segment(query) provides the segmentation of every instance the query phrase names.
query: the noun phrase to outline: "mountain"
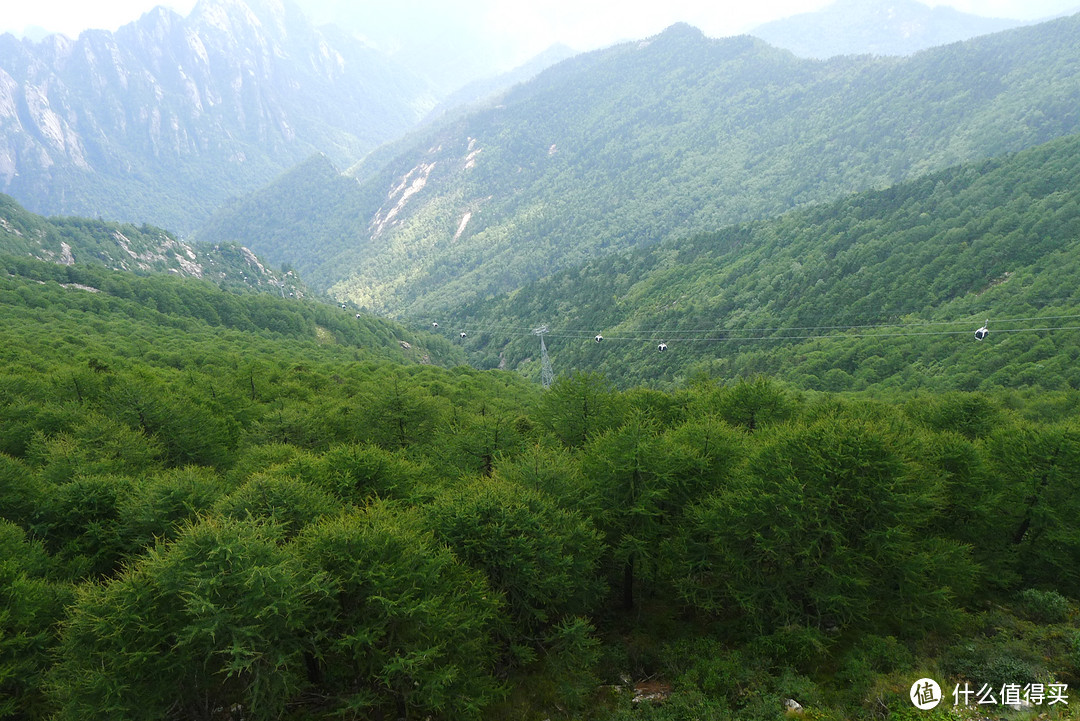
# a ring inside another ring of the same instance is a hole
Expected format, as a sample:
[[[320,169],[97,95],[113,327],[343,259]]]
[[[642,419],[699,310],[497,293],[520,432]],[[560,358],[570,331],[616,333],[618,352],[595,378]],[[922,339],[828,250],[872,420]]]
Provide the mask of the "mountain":
[[[466,3],[438,0],[411,0],[407,3],[368,2],[353,0],[303,0],[304,8],[317,23],[332,23],[357,35],[402,66],[429,81],[441,98],[468,84],[498,75],[521,63],[528,55],[523,56],[519,38],[494,31],[499,22],[499,4],[492,2]]]
[[[839,55],[909,55],[922,50],[1024,25],[1022,21],[999,18],[988,18],[962,12],[947,6],[930,7],[914,0],[839,0],[821,10],[800,14],[763,24],[751,30],[750,34],[802,57],[823,59]]]
[[[477,104],[492,99],[513,86],[530,80],[546,69],[575,55],[576,51],[562,44],[556,44],[520,66],[508,72],[471,82],[449,94],[438,103],[428,116],[427,120],[434,120],[453,112],[463,114]]]
[[[804,60],[750,37],[710,40],[689,26],[678,25],[651,39],[577,56],[510,90],[496,105],[383,148],[349,171],[349,177],[331,181],[326,163],[297,169],[254,197],[229,206],[196,234],[203,240],[243,242],[275,262],[292,262],[312,285],[362,305],[406,313],[451,313],[462,304],[494,296],[561,269],[618,250],[766,217],[861,190],[889,185],[967,160],[1019,150],[1080,130],[1079,15],[927,51],[909,58],[842,57],[826,61]]]
[[[396,364],[460,366],[465,356],[459,344],[425,331],[414,332],[392,321],[311,300],[275,297],[272,293],[234,292],[203,279],[165,274],[142,275],[85,264],[66,265],[0,253],[0,314],[10,358],[22,361],[39,358],[47,346],[49,356],[85,361],[97,354],[126,356],[143,363],[175,369],[204,363],[197,358],[213,355],[236,371],[242,362],[258,364],[269,356],[295,354],[354,366],[359,362],[391,361]],[[299,357],[286,365],[290,373],[302,370]],[[272,374],[265,382],[273,386],[276,379]],[[177,362],[182,355],[190,361]]]
[[[514,368],[538,379],[537,339],[528,329],[548,324],[547,344],[556,372],[597,371],[622,384],[675,384],[701,373],[727,378],[766,373],[815,390],[904,389],[1077,388],[1080,373],[1074,359],[1080,355],[1080,213],[1080,135],[1074,135],[1012,155],[958,166],[880,191],[870,191],[774,219],[666,241],[650,248],[610,255],[558,273],[498,299],[458,309],[443,325],[468,332],[467,348],[478,366]],[[988,318],[989,336],[981,343],[972,335]]]
[[[315,29],[289,0],[201,0],[186,19],[161,6],[114,33],[98,30],[83,32],[77,40],[54,34],[40,43],[0,35],[0,188],[37,213],[111,217],[134,222],[151,221],[183,232],[191,230],[227,198],[256,189],[315,151],[325,152],[342,163],[351,163],[379,144],[404,132],[435,104],[426,84],[351,36],[332,27]]]
[[[234,244],[207,244],[186,242],[161,229],[146,225],[139,226],[80,218],[45,218],[28,212],[8,196],[0,194],[0,254],[22,258],[28,257],[67,266],[93,266],[142,274],[164,273],[176,276],[204,279],[222,287],[239,290],[257,290],[290,298],[303,298],[308,291],[293,270],[276,271],[267,267],[250,249]]]

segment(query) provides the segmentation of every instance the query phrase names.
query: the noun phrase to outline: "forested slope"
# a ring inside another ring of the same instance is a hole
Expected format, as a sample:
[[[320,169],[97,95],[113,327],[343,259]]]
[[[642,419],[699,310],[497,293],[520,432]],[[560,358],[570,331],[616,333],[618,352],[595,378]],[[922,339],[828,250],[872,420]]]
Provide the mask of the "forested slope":
[[[61,265],[0,254],[0,279],[5,291],[3,311],[7,320],[8,343],[14,358],[29,353],[29,349],[62,342],[74,356],[89,358],[96,352],[142,358],[146,352],[168,366],[181,367],[185,364],[177,359],[195,345],[230,346],[234,364],[244,356],[273,351],[274,343],[309,345],[311,354],[362,361],[379,359],[405,363],[462,364],[463,351],[453,343],[430,333],[409,331],[394,322],[323,303],[276,297],[272,294],[224,291],[208,281],[167,275],[138,276],[91,266]]]
[[[1080,126],[1080,56],[1074,39],[1080,31],[1080,15],[922,52],[910,58],[845,57],[824,61],[803,60],[749,37],[709,40],[688,26],[675,26],[651,39],[579,56],[556,66],[506,94],[499,105],[420,135],[354,170],[359,185],[336,184],[332,198],[320,189],[324,173],[300,172],[272,192],[219,216],[199,234],[206,240],[240,240],[276,262],[292,262],[313,285],[360,304],[413,312],[444,309],[511,290],[553,271],[614,251],[760,218],[864,189],[883,187],[967,160],[995,156],[1075,132]]]
[[[29,212],[8,196],[0,194],[0,254],[21,257],[28,257],[66,265],[84,265],[127,271],[142,275],[157,273],[205,279],[221,287],[236,290],[256,290],[290,298],[303,298],[308,292],[294,271],[276,271],[265,266],[252,251],[236,244],[216,244],[190,243],[180,240],[165,230],[144,224],[140,226],[82,218],[45,218]]]
[[[595,369],[621,384],[673,382],[703,371],[724,378],[770,372],[804,387],[835,390],[885,386],[940,388],[1077,388],[1080,382],[1075,360],[1080,354],[1080,334],[1075,330],[1034,330],[1080,326],[1080,187],[1080,136],[1072,136],[1014,155],[956,167],[884,190],[869,192],[767,221],[669,241],[649,249],[609,256],[554,275],[496,301],[463,308],[451,324],[469,331],[468,346],[478,364],[492,367],[499,361],[539,378],[536,340],[527,330],[546,322],[552,331],[546,343],[559,373]],[[971,334],[989,318],[991,335],[981,344]],[[655,352],[660,341],[668,341],[668,353]],[[598,345],[592,337],[599,332],[606,338]]]
[[[911,711],[908,689],[917,678],[1025,688],[1042,720],[1069,719],[1068,692],[1080,683],[1079,438],[1074,397],[1051,393],[1030,406],[980,393],[870,400],[794,392],[762,378],[725,387],[705,382],[674,392],[616,391],[594,375],[562,379],[546,393],[515,374],[403,364],[346,342],[316,344],[299,328],[239,330],[192,319],[192,309],[223,294],[188,281],[109,274],[116,287],[99,294],[32,279],[35,273],[74,273],[73,267],[6,265],[23,277],[0,276],[0,714],[15,719],[276,720],[429,718],[435,721],[567,719],[677,721],[693,718],[779,719],[789,698],[823,721],[869,720]],[[250,293],[241,305],[255,325],[273,299]],[[978,706],[979,718],[999,718],[1003,707]],[[644,689],[659,692],[660,702],[632,702]],[[149,310],[179,298],[188,311]],[[142,300],[121,299],[126,286]]]

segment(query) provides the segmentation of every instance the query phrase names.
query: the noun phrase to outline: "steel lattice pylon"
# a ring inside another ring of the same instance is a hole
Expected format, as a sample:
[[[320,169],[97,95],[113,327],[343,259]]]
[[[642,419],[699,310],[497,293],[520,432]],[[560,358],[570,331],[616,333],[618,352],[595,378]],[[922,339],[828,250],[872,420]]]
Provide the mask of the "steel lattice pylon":
[[[540,336],[541,362],[541,380],[542,384],[545,389],[550,388],[554,378],[552,366],[547,351],[543,336],[549,328],[545,325],[538,328],[534,329],[533,333]]]

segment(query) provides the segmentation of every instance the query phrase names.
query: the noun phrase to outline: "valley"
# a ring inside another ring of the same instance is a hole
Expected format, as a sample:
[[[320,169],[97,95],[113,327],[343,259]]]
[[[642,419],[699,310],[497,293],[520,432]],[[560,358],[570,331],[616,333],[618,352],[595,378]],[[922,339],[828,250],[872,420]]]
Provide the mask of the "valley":
[[[293,263],[313,285],[363,306],[394,314],[449,312],[457,305],[492,298],[559,269],[616,251],[771,216],[861,190],[883,187],[958,163],[1018,150],[1078,131],[1076,16],[938,48],[900,59],[843,57],[825,61],[801,60],[749,37],[709,40],[689,26],[676,26],[647,41],[623,44],[566,61],[507,93],[494,106],[398,142],[350,170],[327,198],[323,173],[308,162],[249,199],[218,213],[196,236],[208,241],[237,240],[276,262]],[[400,190],[422,175],[425,183],[403,199]],[[467,230],[454,239],[465,213],[471,213]]]
[[[577,54],[560,44],[513,71],[481,76],[510,45],[590,13],[539,5],[406,8],[281,0],[198,0],[188,15],[157,7],[122,28],[32,40],[0,35],[0,720],[355,721],[781,721],[1068,721],[1080,700],[1080,92],[1080,15],[998,20],[914,2],[842,1],[762,26],[788,38],[711,37],[687,22]],[[811,34],[830,44],[794,47]]]

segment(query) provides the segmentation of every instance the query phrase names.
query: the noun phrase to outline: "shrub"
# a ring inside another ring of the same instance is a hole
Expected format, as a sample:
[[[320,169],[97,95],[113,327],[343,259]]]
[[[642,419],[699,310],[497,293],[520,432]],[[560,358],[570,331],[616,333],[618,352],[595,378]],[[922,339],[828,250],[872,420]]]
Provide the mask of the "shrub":
[[[160,719],[168,717],[209,718],[219,709],[241,705],[246,719],[281,719],[285,706],[305,681],[302,673],[313,614],[326,593],[319,578],[307,572],[280,544],[276,527],[247,521],[208,519],[185,529],[174,543],[156,548],[109,583],[82,585],[62,631],[59,658],[51,673],[51,687],[59,708],[58,721],[92,718]]]
[[[307,528],[296,541],[298,553],[329,581],[334,607],[324,614],[312,634],[321,639],[315,676],[321,693],[341,715],[350,718],[421,718],[434,712],[445,718],[475,719],[486,705],[500,694],[500,685],[494,678],[494,631],[499,619],[500,599],[480,573],[462,565],[422,527],[421,518],[412,512],[398,512],[380,503],[361,513],[326,519]]]
[[[1018,594],[1018,599],[1021,613],[1029,619],[1039,623],[1059,623],[1067,621],[1071,607],[1070,600],[1053,590],[1043,591],[1036,589],[1028,589]]]

